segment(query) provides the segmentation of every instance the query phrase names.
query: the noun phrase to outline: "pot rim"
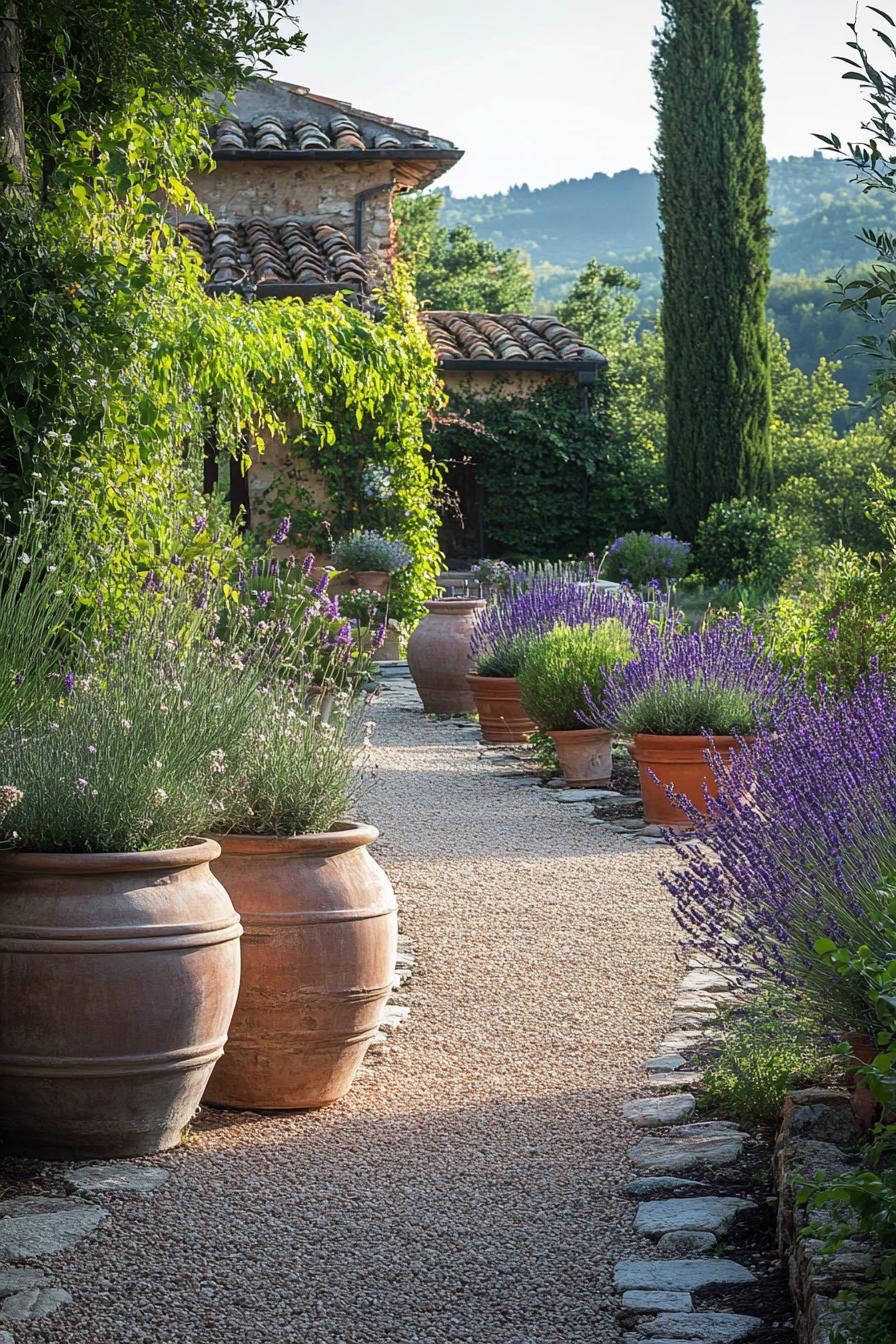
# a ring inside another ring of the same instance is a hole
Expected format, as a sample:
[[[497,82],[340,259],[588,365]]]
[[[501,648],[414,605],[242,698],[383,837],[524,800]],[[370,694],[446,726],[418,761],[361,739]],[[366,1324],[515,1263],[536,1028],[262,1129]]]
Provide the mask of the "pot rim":
[[[215,840],[221,855],[284,853],[291,855],[308,855],[341,853],[368,846],[376,841],[380,834],[379,829],[369,824],[353,821],[338,822],[331,831],[294,836],[257,835],[236,833],[217,835]]]
[[[612,730],[600,728],[595,726],[569,730],[544,730],[555,740],[560,739],[565,742],[570,742],[574,739],[583,740],[594,740],[598,737],[613,738]]]
[[[436,614],[451,612],[464,612],[484,609],[487,605],[486,600],[481,598],[443,597],[424,601],[423,604],[429,613]]]
[[[660,743],[666,743],[671,748],[685,748],[692,745],[699,746],[701,750],[705,750],[711,745],[726,747],[742,741],[749,745],[756,741],[755,734],[749,734],[738,737],[729,734],[725,735],[684,735],[639,733],[632,736],[632,744],[642,743],[649,745]]]
[[[504,687],[511,685],[518,687],[518,679],[514,676],[488,676],[472,673],[466,673],[467,680],[473,689],[480,688],[484,688],[489,685],[493,685]]]
[[[187,837],[184,845],[174,848],[149,851],[88,853],[73,852],[9,851],[0,853],[0,876],[10,873],[80,873],[133,872],[195,867],[213,861],[219,857],[221,849],[217,840],[206,837]]]

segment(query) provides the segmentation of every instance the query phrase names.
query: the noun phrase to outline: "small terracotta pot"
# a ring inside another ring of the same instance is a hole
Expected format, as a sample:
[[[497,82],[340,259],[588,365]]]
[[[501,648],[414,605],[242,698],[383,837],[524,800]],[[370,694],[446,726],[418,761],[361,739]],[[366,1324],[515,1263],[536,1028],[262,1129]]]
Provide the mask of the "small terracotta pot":
[[[264,1110],[316,1108],[337,1100],[348,1091],[371,1041],[376,1034],[394,979],[397,935],[396,900],[389,880],[366,848],[379,836],[374,827],[348,822],[327,833],[290,837],[228,835],[220,837],[221,857],[213,867],[239,909],[246,930],[241,984],[226,1055],[212,1074],[204,1100],[213,1105]]]
[[[676,829],[690,829],[691,825],[685,813],[668,798],[666,790],[669,785],[685,796],[705,815],[706,809],[703,787],[705,782],[712,797],[717,795],[711,767],[705,757],[710,744],[704,736],[687,736],[636,734],[629,748],[631,755],[638,764],[645,821]],[[718,736],[713,739],[716,750],[724,760],[730,750],[739,750],[739,739],[729,736]],[[749,745],[754,738],[741,739]]]
[[[428,614],[412,633],[407,648],[408,665],[425,710],[432,713],[469,713],[475,709],[475,702],[467,680],[473,662],[470,644],[475,615],[487,605],[483,599],[444,598],[424,602]]]
[[[468,674],[467,680],[474,698],[483,738],[490,742],[527,742],[536,727],[523,710],[520,698],[520,689],[516,677],[491,677]]]
[[[208,867],[221,851],[212,840],[197,840],[177,849],[127,854],[6,853],[0,856],[0,1138],[4,1151],[56,1159],[136,1156],[176,1146],[195,1112],[214,1064],[222,1053],[238,990],[241,924],[226,891]]]
[[[875,1043],[869,1034],[861,1032],[847,1035],[845,1039],[851,1051],[851,1056],[848,1062],[848,1070],[852,1110],[857,1120],[864,1130],[870,1130],[876,1121],[878,1110],[878,1103],[871,1089],[856,1081],[859,1070],[862,1066],[871,1063],[879,1052]]]
[[[388,595],[391,577],[387,571],[353,571],[353,579],[356,586],[384,595]]]
[[[555,731],[549,733],[555,744],[562,772],[569,787],[595,787],[609,784],[612,771],[612,733],[600,728],[584,728],[576,730]]]

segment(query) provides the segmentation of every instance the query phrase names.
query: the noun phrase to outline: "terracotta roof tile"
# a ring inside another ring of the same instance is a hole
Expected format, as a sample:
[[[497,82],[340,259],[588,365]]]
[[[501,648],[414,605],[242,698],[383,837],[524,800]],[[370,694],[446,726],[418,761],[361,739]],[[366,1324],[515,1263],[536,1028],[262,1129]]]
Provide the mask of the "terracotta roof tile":
[[[517,314],[495,315],[471,312],[436,311],[420,313],[429,339],[441,361],[466,360],[523,361],[592,361],[601,359],[596,352],[584,345],[579,335],[550,315],[530,317]]]
[[[248,280],[256,284],[350,284],[362,290],[369,288],[369,274],[363,259],[342,230],[322,220],[303,220],[293,215],[273,220],[258,217],[243,220],[219,219],[213,226],[204,218],[184,220],[177,225],[178,232],[199,251],[213,284],[238,284]]]
[[[224,117],[210,129],[210,138],[213,152],[228,150],[247,152],[264,150],[285,151],[329,150],[348,151],[419,149],[436,149],[434,142],[420,134],[402,139],[398,134],[385,128],[363,130],[359,122],[344,114],[318,121],[304,120],[287,121],[272,112],[249,120],[238,120],[233,117]]]

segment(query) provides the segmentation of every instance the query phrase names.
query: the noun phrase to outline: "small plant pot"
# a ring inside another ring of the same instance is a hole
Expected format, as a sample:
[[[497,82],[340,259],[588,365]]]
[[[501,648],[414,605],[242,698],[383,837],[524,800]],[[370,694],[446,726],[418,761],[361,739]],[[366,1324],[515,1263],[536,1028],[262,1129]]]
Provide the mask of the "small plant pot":
[[[334,692],[326,689],[317,684],[307,686],[305,693],[305,700],[310,710],[319,713],[321,723],[327,723],[331,715],[334,703]]]
[[[583,728],[578,730],[554,731],[548,733],[554,742],[562,773],[569,787],[590,787],[605,786],[609,784],[612,771],[612,733],[600,728]]]
[[[434,713],[469,713],[475,709],[475,702],[467,679],[472,667],[473,658],[470,646],[475,615],[487,605],[483,599],[444,598],[423,602],[428,614],[412,633],[407,648],[408,666],[426,712]]]
[[[384,595],[388,595],[391,579],[390,573],[383,571],[366,571],[360,570],[353,572],[353,578],[356,586]]]
[[[861,1067],[872,1062],[878,1052],[875,1043],[867,1033],[854,1033],[847,1035],[846,1040],[851,1052],[847,1066],[852,1110],[858,1122],[865,1131],[869,1131],[875,1123],[878,1112],[878,1103],[871,1089],[856,1080]]]
[[[675,792],[683,795],[702,813],[706,814],[705,785],[711,797],[717,795],[711,767],[705,758],[710,742],[703,736],[686,736],[637,734],[629,748],[631,755],[638,764],[645,821],[678,830],[691,829],[692,824],[683,810],[668,797],[667,789],[671,787]],[[713,739],[715,748],[724,760],[729,750],[738,750],[741,742],[732,736],[720,736]],[[749,745],[754,738],[741,739]]]
[[[383,643],[373,654],[373,660],[379,662],[400,660],[400,638],[397,630],[387,630]]]
[[[527,742],[536,728],[522,708],[519,685],[515,677],[491,677],[468,674],[467,681],[473,695],[484,740],[491,742]]]

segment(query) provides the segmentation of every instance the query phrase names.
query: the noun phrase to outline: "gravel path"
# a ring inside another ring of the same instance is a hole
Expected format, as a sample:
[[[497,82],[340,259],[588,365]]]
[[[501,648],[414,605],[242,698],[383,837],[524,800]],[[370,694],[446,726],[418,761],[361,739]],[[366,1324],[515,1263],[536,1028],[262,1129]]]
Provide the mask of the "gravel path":
[[[495,776],[456,728],[384,703],[376,709],[378,781],[363,809],[384,833],[376,855],[393,880],[417,960],[410,993],[411,1016],[382,1060],[364,1069],[346,1101],[320,1112],[273,1118],[230,1112],[199,1128],[189,1147],[152,1161],[172,1170],[172,1179],[149,1198],[102,1198],[114,1216],[73,1251],[41,1262],[53,1281],[71,1290],[76,1303],[47,1320],[16,1327],[16,1340],[76,1344],[414,1344],[417,1340],[445,1344],[615,1344],[619,1339],[611,1281],[614,1261],[646,1245],[632,1231],[634,1207],[620,1192],[630,1173],[624,1155],[635,1138],[620,1109],[665,1028],[677,978],[668,903],[656,879],[663,851],[626,841],[567,813],[543,791]]]

